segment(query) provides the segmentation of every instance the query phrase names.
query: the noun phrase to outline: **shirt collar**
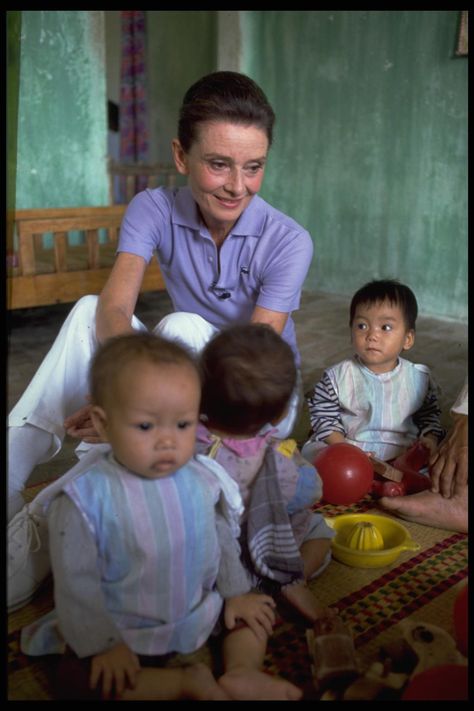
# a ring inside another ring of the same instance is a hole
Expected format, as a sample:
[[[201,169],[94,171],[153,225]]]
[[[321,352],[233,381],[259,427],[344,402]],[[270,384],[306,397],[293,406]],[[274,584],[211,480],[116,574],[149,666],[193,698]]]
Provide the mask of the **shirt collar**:
[[[219,446],[221,443],[238,456],[243,457],[251,457],[256,455],[267,443],[277,430],[273,428],[266,432],[249,438],[241,439],[237,439],[230,437],[221,438],[210,432],[204,424],[199,423],[197,430],[197,440],[213,446],[211,448],[212,451],[215,445]]]
[[[189,186],[178,189],[172,210],[172,222],[196,231],[201,231],[202,227],[202,222],[194,199]],[[261,206],[264,202],[258,195],[254,195],[248,206],[232,229],[230,235],[254,236],[259,237],[263,232],[265,222],[264,213]]]
[[[399,356],[397,360],[397,365],[391,370],[384,373],[376,373],[366,366],[362,361],[357,354],[354,354],[354,360],[358,363],[359,367],[373,377],[382,380],[387,380],[391,378],[401,369],[401,364],[402,360]]]
[[[201,221],[197,206],[190,189],[187,185],[176,192],[176,198],[173,205],[171,217],[173,224],[178,224],[199,231],[201,227]]]

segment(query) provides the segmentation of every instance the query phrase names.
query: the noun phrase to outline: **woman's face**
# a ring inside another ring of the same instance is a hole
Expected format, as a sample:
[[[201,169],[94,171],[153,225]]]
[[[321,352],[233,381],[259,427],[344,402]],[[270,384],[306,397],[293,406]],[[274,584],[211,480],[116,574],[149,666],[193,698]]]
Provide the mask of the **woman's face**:
[[[180,173],[188,176],[188,184],[198,205],[203,219],[209,230],[227,234],[248,205],[252,197],[259,191],[263,178],[264,168],[269,146],[265,130],[253,125],[248,126],[221,121],[201,123],[198,135],[189,152],[185,153],[177,139],[172,143],[176,166]]]

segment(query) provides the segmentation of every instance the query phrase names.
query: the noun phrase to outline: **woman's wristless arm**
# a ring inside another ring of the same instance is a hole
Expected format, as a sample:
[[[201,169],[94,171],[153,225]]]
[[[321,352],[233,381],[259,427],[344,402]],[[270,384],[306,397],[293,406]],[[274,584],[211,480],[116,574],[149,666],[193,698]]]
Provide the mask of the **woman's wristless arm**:
[[[96,336],[99,344],[114,336],[132,332],[132,319],[134,310],[143,279],[146,263],[142,257],[126,253],[119,253],[108,279],[99,297],[96,314]],[[68,435],[86,442],[95,444],[103,441],[95,429],[90,418],[90,405],[85,405],[75,412],[71,413],[64,421],[64,426]]]
[[[99,344],[113,336],[131,332],[132,328],[131,322],[147,265],[143,258],[129,253],[122,252],[118,254],[112,270],[99,298],[96,316],[96,333]]]
[[[285,327],[289,314],[283,312],[273,311],[256,305],[250,319],[251,323],[261,323],[270,325],[279,335],[281,335]]]

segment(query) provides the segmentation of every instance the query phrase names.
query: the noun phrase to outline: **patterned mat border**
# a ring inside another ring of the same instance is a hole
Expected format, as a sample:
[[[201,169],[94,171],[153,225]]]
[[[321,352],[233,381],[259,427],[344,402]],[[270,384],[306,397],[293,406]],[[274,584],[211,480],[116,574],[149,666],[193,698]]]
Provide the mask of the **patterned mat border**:
[[[330,604],[339,609],[341,616],[349,626],[353,635],[355,648],[359,650],[385,632],[413,614],[420,615],[420,610],[455,585],[466,578],[468,573],[467,556],[467,536],[463,534],[452,534],[355,591],[342,597]],[[267,672],[283,676],[303,688],[312,689],[311,666],[313,662],[308,650],[305,634],[305,626],[282,621],[277,627],[275,634],[270,640],[264,666]],[[437,565],[442,572],[438,573],[434,569]],[[291,666],[287,664],[291,657]]]
[[[409,616],[450,588],[467,577],[468,573],[466,536],[462,534],[453,534],[381,576],[367,585],[354,592],[347,595],[334,603],[343,615],[349,619],[354,636],[356,648],[375,638],[385,630]],[[437,564],[444,571],[442,575],[436,572]],[[452,571],[447,577],[446,573],[451,566]]]

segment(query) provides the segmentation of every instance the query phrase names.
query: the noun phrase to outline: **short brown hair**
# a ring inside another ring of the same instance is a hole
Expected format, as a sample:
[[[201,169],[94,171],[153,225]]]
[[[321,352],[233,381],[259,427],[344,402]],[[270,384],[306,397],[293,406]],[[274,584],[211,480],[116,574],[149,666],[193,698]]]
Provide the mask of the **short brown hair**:
[[[277,421],[284,413],[296,384],[297,375],[293,351],[289,345],[269,326],[262,324],[246,324],[227,328],[218,333],[206,346],[201,356],[202,387],[201,413],[207,417],[209,426],[229,434],[254,436],[264,424]]]
[[[270,147],[272,143],[275,115],[273,110],[261,88],[249,77],[240,73],[228,71],[219,71],[207,75],[198,80],[187,90],[180,109],[178,127],[178,138],[184,151],[188,153],[197,138],[197,132],[199,124],[206,121],[223,121],[250,126],[256,126],[265,132]]]
[[[97,349],[92,360],[89,373],[90,394],[92,403],[98,405],[103,405],[109,393],[113,393],[124,367],[139,360],[159,365],[187,365],[195,371],[199,380],[199,373],[197,364],[192,355],[177,343],[147,332],[136,332],[129,334],[116,336],[109,339]]]

